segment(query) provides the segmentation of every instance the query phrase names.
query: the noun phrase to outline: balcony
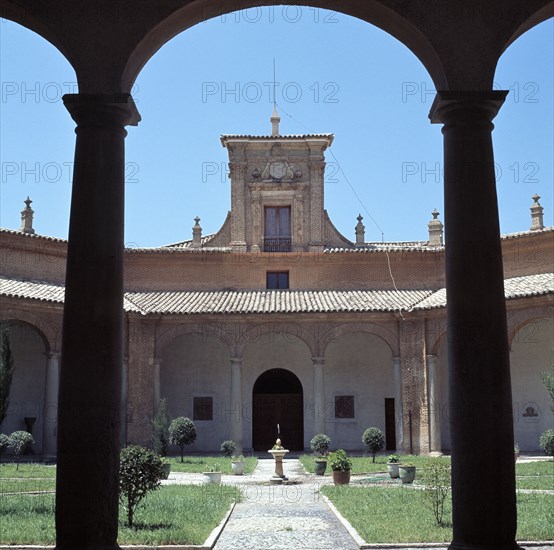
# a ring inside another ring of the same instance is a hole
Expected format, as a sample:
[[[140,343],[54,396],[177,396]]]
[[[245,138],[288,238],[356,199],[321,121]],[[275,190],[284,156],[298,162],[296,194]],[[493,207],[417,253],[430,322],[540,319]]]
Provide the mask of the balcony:
[[[292,241],[291,237],[264,237],[264,252],[291,252],[292,246]]]

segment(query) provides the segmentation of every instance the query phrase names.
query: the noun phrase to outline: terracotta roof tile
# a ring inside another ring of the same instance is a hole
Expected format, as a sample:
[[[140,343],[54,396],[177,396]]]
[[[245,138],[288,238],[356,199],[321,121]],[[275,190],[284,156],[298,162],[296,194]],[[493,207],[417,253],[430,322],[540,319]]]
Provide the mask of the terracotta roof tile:
[[[125,292],[123,306],[125,311],[143,314],[177,314],[186,315],[211,314],[286,313],[304,313],[363,312],[412,311],[446,307],[446,289],[433,290],[401,290],[395,291],[373,290],[335,290],[325,291],[295,290],[205,291]],[[22,281],[0,276],[0,295],[10,297],[38,300],[62,304],[64,299],[64,286],[37,281]],[[545,273],[509,279],[505,281],[506,298],[511,299],[528,296],[554,294],[554,273]]]

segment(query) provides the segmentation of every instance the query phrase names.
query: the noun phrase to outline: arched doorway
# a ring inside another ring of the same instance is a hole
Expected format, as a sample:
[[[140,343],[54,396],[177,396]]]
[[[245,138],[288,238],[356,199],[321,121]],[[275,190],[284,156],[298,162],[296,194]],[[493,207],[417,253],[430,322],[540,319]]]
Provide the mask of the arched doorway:
[[[266,371],[257,378],[253,388],[253,410],[252,443],[253,449],[259,451],[266,451],[274,445],[277,435],[277,423],[279,426],[285,448],[295,451],[303,450],[304,429],[303,422],[303,391],[301,382],[296,375],[285,369],[275,368]]]

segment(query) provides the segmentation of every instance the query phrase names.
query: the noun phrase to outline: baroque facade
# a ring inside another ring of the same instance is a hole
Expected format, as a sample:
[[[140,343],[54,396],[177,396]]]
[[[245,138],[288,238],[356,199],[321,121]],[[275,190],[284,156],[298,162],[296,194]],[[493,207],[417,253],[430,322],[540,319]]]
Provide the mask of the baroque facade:
[[[351,241],[336,230],[324,209],[325,150],[332,145],[333,134],[280,135],[278,113],[273,111],[271,135],[223,135],[220,141],[229,153],[231,209],[219,232],[204,237],[197,217],[191,239],[156,248],[126,249],[124,259],[124,360],[122,366],[122,443],[150,444],[152,419],[160,399],[166,397],[171,416],[188,416],[196,422],[199,437],[189,452],[218,452],[222,440],[234,439],[243,451],[265,451],[274,443],[278,425],[285,445],[292,450],[304,450],[315,433],[327,433],[335,446],[357,451],[362,449],[361,434],[368,426],[378,426],[386,435],[386,449],[422,453],[450,451],[450,435],[445,274],[445,249],[439,213],[433,212],[427,241],[377,243],[365,241],[363,220],[360,215]],[[38,453],[53,457],[56,449],[58,389],[67,241],[34,233],[30,199],[26,201],[20,230],[1,229],[0,319],[12,325],[12,342],[17,366],[8,416],[1,431],[32,428]],[[552,425],[548,395],[539,378],[552,362],[554,323],[552,313],[554,286],[553,227],[543,227],[540,197],[534,196],[529,230],[501,237],[509,338],[515,440],[523,451],[537,451],[540,434]],[[482,415],[491,414],[495,402],[477,403]]]

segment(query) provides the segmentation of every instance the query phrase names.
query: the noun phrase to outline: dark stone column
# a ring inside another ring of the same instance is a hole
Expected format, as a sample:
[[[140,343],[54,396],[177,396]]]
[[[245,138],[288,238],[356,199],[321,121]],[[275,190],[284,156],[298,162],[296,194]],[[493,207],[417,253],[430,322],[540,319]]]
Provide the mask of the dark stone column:
[[[459,550],[505,550],[519,548],[515,542],[516,526],[515,470],[509,354],[501,251],[492,141],[492,121],[507,95],[506,91],[446,91],[438,93],[430,113],[431,122],[443,122],[444,149],[447,315],[451,437],[452,453],[453,541],[449,548]]]
[[[119,442],[122,355],[123,343],[124,153],[125,124],[138,124],[140,117],[129,94],[99,95],[73,94],[63,96],[66,107],[77,124],[77,133],[70,221],[65,294],[59,400],[58,463],[56,488],[56,514],[57,550],[117,548]]]

